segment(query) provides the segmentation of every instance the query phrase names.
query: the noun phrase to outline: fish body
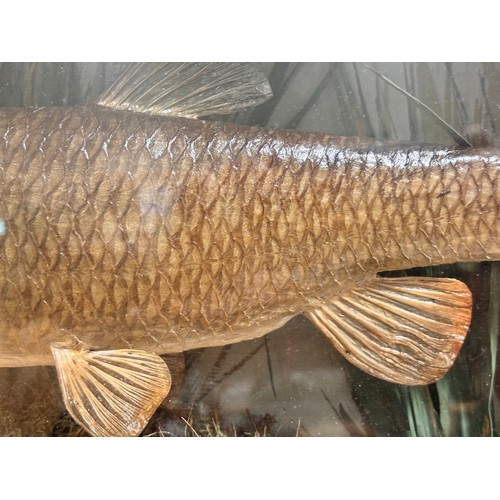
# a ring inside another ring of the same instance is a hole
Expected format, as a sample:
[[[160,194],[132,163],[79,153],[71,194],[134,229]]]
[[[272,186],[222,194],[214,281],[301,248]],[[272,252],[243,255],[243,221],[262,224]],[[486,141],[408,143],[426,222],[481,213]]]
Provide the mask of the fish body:
[[[149,381],[162,377],[161,389],[147,405],[150,416],[170,386],[155,355],[232,343],[265,335],[298,314],[305,313],[346,357],[370,373],[400,383],[427,383],[445,374],[460,348],[470,320],[470,293],[456,280],[380,280],[378,272],[449,263],[500,259],[500,151],[419,146],[415,147],[388,146],[365,139],[250,127],[227,123],[88,106],[0,110],[0,366],[23,366],[56,363],[67,406],[77,420],[97,435],[140,432],[149,416],[114,427],[95,408],[95,379],[83,374],[91,364],[103,383],[99,398],[114,402],[115,395],[107,389],[123,377],[146,392]],[[58,347],[69,341],[98,354],[76,354]],[[113,417],[135,403],[127,391]],[[115,382],[117,367],[134,368]],[[74,377],[84,389],[71,393]],[[74,399],[85,399],[75,410]]]
[[[174,117],[155,117],[92,107],[3,110],[0,114],[0,217],[6,225],[0,248],[0,364],[16,366],[51,362],[50,344],[72,334],[94,350],[130,347],[164,353],[237,342],[267,333],[293,316],[318,307],[329,298],[373,278],[383,271],[462,261],[499,259],[500,156],[497,152],[459,151],[440,148],[400,149],[364,145],[361,140],[279,130],[270,130]]]

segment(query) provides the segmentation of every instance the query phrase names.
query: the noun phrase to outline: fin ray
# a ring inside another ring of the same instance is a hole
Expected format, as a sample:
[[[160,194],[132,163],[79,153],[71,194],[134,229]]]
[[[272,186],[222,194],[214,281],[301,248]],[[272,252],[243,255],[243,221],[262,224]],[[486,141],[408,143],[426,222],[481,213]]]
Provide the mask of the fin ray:
[[[405,278],[380,278],[373,282],[356,288],[334,298],[317,310],[306,313],[316,326],[322,330],[332,343],[345,357],[359,368],[375,376],[391,382],[409,385],[429,384],[441,378],[452,365],[461,347],[469,326],[471,315],[471,294],[467,287],[458,280],[443,278],[428,278],[409,277]]]
[[[195,118],[212,114],[225,114],[258,105],[273,96],[268,80],[258,65],[251,63],[133,63],[127,67],[117,80],[99,100],[98,105],[116,109],[127,110],[158,115],[171,115]]]
[[[93,436],[134,436],[141,432],[156,409],[169,392],[171,383],[169,370],[161,357],[151,353],[136,350],[88,351],[53,346],[52,350],[65,404],[72,417]]]

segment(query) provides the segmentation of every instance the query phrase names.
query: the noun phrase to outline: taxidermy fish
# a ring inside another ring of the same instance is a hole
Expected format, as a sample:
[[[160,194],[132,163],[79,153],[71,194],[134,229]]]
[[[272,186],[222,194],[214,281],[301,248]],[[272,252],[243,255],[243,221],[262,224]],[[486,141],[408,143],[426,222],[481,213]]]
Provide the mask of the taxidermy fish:
[[[65,404],[74,419],[93,435],[138,435],[170,389],[169,369],[159,355],[253,339],[276,329],[298,314],[306,314],[348,360],[374,376],[399,384],[428,384],[442,377],[454,362],[467,332],[471,314],[471,294],[465,285],[452,278],[378,278],[379,272],[448,263],[499,259],[500,150],[387,146],[368,140],[245,126],[198,119],[202,116],[227,113],[261,103],[272,95],[264,74],[251,64],[188,64],[132,65],[94,107],[0,108],[0,367],[55,364]]]

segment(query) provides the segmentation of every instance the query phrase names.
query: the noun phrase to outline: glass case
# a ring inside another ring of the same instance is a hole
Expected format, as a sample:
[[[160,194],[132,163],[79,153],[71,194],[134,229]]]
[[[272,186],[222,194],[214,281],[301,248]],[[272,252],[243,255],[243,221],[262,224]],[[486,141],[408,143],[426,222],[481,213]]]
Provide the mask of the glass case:
[[[402,386],[375,379],[349,364],[305,317],[298,316],[283,327],[259,339],[167,356],[173,379],[172,390],[141,435],[146,436],[497,436],[499,431],[499,377],[497,372],[500,276],[497,262],[482,262],[406,270],[393,274],[460,278],[473,293],[473,315],[470,330],[456,363],[445,377],[430,386]],[[393,144],[425,144],[456,145],[450,127],[476,145],[495,144],[500,115],[500,64],[490,63],[263,63],[273,91],[273,98],[253,109],[214,119],[265,127],[292,129],[338,135],[371,137]],[[0,67],[0,105],[13,107],[93,104],[126,65],[118,63],[3,63]],[[54,366],[0,368],[0,436],[86,436],[64,408]],[[445,127],[435,115],[447,123]]]

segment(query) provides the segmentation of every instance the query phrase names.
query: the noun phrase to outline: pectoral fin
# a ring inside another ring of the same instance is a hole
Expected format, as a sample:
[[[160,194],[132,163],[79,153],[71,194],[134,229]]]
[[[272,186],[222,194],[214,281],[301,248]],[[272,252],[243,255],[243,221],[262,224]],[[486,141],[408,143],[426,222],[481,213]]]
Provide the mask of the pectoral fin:
[[[471,292],[459,280],[409,277],[405,278],[381,278],[363,287],[359,287],[334,298],[319,309],[306,314],[316,326],[323,331],[337,349],[352,363],[369,374],[394,383],[413,385],[432,383],[442,377],[452,365],[462,345],[469,326],[471,315]]]
[[[273,96],[270,84],[258,65],[251,63],[135,63],[128,66],[119,78],[100,100],[99,105],[117,109],[160,115],[171,115],[195,118],[212,114],[225,114],[260,104]]]
[[[95,436],[136,436],[142,431],[157,408],[169,392],[171,383],[169,369],[160,357],[154,354],[136,350],[88,351],[53,346],[52,350],[66,408],[75,420],[91,434]]]

